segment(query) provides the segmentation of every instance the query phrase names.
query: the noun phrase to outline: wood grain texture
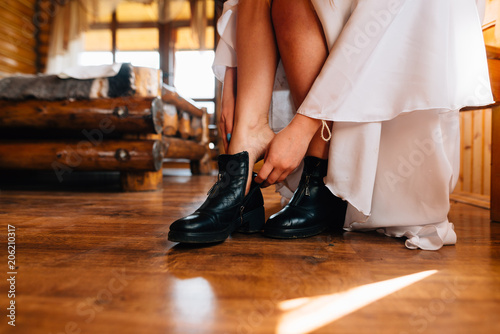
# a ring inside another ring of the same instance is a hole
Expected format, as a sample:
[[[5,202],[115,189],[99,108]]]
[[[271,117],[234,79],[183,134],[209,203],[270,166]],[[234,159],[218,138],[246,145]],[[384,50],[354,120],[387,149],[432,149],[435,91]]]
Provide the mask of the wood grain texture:
[[[491,159],[491,218],[493,221],[500,222],[500,107],[498,107],[493,109],[492,114],[492,133],[494,134],[492,138],[492,146],[491,150],[492,154]]]
[[[162,170],[152,172],[120,172],[121,180],[121,185],[123,190],[127,192],[133,192],[152,191],[161,190],[163,183],[162,174]]]
[[[163,110],[161,100],[152,98],[130,97],[110,99],[98,99],[79,101],[44,101],[38,100],[16,101],[0,100],[0,128],[60,129],[69,130],[100,129],[104,121],[107,125],[105,127],[115,132],[142,133],[146,132],[161,133],[164,126]]]
[[[180,159],[201,160],[207,152],[206,146],[191,140],[185,140],[180,138],[168,137],[164,136],[162,140],[164,154],[165,158],[172,159]]]
[[[331,322],[327,321],[312,333],[455,333],[499,333],[498,311],[500,304],[500,224],[490,224],[488,211],[461,204],[452,204],[450,217],[460,238],[458,244],[434,252],[405,250],[402,240],[389,238],[377,233],[326,233],[302,240],[272,240],[259,235],[235,234],[225,242],[209,247],[184,247],[165,241],[171,221],[190,213],[199,207],[216,176],[176,176],[165,176],[163,191],[146,193],[116,193],[103,189],[99,182],[77,184],[51,191],[32,184],[33,190],[21,191],[22,185],[6,187],[2,184],[0,193],[1,241],[4,245],[7,223],[16,226],[18,273],[16,304],[19,309],[15,332],[32,334],[63,333],[72,326],[84,333],[157,334],[220,333],[273,333],[290,312],[280,308],[282,301],[341,293],[369,284],[430,270],[438,270],[435,274]],[[279,198],[271,188],[264,190],[267,216],[279,209]],[[325,304],[310,311],[299,312],[295,318],[334,314],[335,310]],[[354,300],[364,299],[369,289],[355,297],[342,300],[339,309],[345,309]],[[0,280],[0,291],[7,291],[7,280]],[[0,300],[5,306],[6,293],[1,293]],[[3,332],[7,332],[6,321],[0,324]],[[318,317],[312,323],[319,324]]]
[[[469,193],[472,198],[477,195],[490,196],[491,172],[491,142],[492,134],[491,129],[492,125],[491,118],[491,109],[469,109],[460,112],[461,142],[460,154],[461,158],[461,165],[459,181],[456,187],[456,192],[460,192],[461,197]]]
[[[473,136],[472,134],[473,130],[472,123],[472,111],[469,111],[460,113],[461,119],[461,152],[461,173],[460,177],[462,182],[462,190],[465,192],[472,192],[472,167],[473,163],[472,154],[472,140]]]
[[[162,90],[162,100],[166,103],[172,104],[176,106],[178,110],[187,112],[192,116],[200,118],[203,116],[203,110],[196,107],[194,101],[183,97],[179,95],[176,91],[174,87],[164,84]]]
[[[484,138],[483,155],[484,159],[482,164],[483,170],[484,181],[483,186],[483,195],[490,196],[491,194],[491,154],[492,132],[492,110],[487,108],[484,112]]]
[[[0,141],[0,169],[54,170],[61,174],[75,170],[112,171],[157,171],[161,169],[163,158],[163,147],[160,141],[150,140],[135,141],[131,140],[103,140],[102,134],[92,132],[86,139],[57,141],[41,140]]]
[[[2,41],[0,49],[0,70],[9,73],[36,73],[37,69],[36,60],[35,39],[36,29],[34,24],[35,8],[35,0],[24,0],[20,1],[2,1],[0,4],[0,34]]]

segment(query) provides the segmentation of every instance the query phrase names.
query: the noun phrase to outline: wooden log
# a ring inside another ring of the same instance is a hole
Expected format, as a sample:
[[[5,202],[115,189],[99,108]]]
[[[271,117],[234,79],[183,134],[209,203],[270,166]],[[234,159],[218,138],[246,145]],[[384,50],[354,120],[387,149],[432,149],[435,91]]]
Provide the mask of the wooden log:
[[[162,170],[151,172],[120,172],[121,180],[122,190],[127,192],[148,191],[156,191],[162,189],[163,181],[163,177]]]
[[[0,169],[54,170],[59,177],[68,172],[75,170],[126,171],[157,171],[161,169],[163,157],[163,147],[160,141],[128,141],[124,140],[108,141],[94,137],[87,140],[62,142],[58,141],[0,141]]]
[[[177,93],[173,87],[163,84],[162,94],[162,98],[163,102],[172,104],[176,106],[180,110],[188,112],[192,116],[200,118],[203,116],[203,111],[195,106],[194,101],[187,98],[182,97]]]
[[[198,160],[194,160],[190,161],[190,169],[192,174],[195,175],[207,175],[211,174],[212,168],[211,159],[211,155],[209,151],[207,151],[207,152],[203,157],[202,159]]]
[[[179,126],[179,118],[177,110],[175,106],[170,104],[164,103],[163,102],[164,123],[163,134],[167,136],[175,136],[178,130]]]
[[[198,118],[193,118],[191,124],[192,129],[192,133],[193,139],[197,142],[201,142],[203,134],[203,131],[202,120]]]
[[[202,130],[201,134],[201,138],[199,140],[200,144],[204,146],[205,153],[201,159],[197,160],[192,160],[190,163],[191,174],[195,175],[207,175],[211,173],[212,169],[212,154],[211,150],[209,146],[210,139],[209,120],[209,116],[206,108],[202,108],[203,114],[201,121]]]
[[[490,216],[491,220],[496,222],[500,222],[500,107],[495,107],[492,112],[492,128],[491,169],[491,207]]]
[[[133,69],[135,76],[135,88],[136,86],[135,96],[148,97],[158,97],[161,93],[161,84],[162,86],[161,77],[161,71],[157,69],[143,67],[139,67],[135,66]]]
[[[206,146],[202,145],[191,140],[185,140],[177,138],[164,136],[162,141],[163,145],[164,157],[172,159],[179,159],[200,160],[205,156],[206,152]]]
[[[207,145],[210,141],[210,128],[209,130],[210,122],[210,116],[207,111],[207,108],[203,107],[202,109],[203,113],[202,120],[201,118],[202,132],[200,142],[205,145]]]
[[[192,135],[191,119],[189,114],[186,112],[181,112],[180,117],[179,124],[179,128],[178,130],[181,137],[181,138],[186,139],[190,138]]]
[[[105,133],[116,132],[123,132],[142,133],[147,132],[162,133],[164,120],[162,102],[159,98],[133,98],[102,99],[79,101],[42,101],[38,100],[18,101],[12,101],[0,100],[0,128],[60,129],[73,130],[98,129]]]

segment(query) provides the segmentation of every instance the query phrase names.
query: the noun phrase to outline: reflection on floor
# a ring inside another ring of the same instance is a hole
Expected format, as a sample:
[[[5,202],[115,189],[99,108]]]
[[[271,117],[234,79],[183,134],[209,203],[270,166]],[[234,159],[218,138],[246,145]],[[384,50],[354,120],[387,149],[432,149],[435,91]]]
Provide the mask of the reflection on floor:
[[[164,177],[164,191],[148,193],[122,193],[100,186],[99,181],[65,187],[21,187],[0,185],[0,204],[1,238],[5,244],[9,224],[16,227],[16,333],[229,333],[491,333],[500,332],[500,223],[489,223],[487,210],[454,203],[449,217],[456,227],[460,243],[435,251],[412,251],[405,248],[403,240],[389,238],[375,233],[326,233],[303,240],[272,240],[259,235],[236,234],[225,242],[207,247],[187,247],[165,241],[169,224],[175,219],[191,212],[203,201],[214,180],[213,176],[187,176],[178,174]],[[4,278],[0,283],[2,332],[7,329],[8,282]],[[267,216],[279,209],[279,199],[272,189],[265,189]],[[7,248],[4,244],[2,256],[7,263]]]

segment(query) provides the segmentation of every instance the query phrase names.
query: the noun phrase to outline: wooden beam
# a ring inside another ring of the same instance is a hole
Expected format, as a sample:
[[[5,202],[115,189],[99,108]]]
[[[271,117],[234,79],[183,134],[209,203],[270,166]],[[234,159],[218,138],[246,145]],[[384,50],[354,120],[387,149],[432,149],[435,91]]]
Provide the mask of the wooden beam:
[[[113,63],[116,63],[117,42],[117,14],[115,9],[112,14],[111,28],[112,40],[112,55]]]
[[[175,40],[174,31],[171,23],[161,23],[158,25],[159,33],[159,43],[160,65],[160,69],[162,70],[164,83],[172,86],[174,83],[174,71],[175,49]]]
[[[161,133],[164,126],[164,118],[162,102],[159,98],[127,97],[128,98],[67,101],[42,101],[38,100],[14,101],[0,100],[0,128],[60,129],[65,130],[84,130],[99,129],[106,134],[112,132],[121,132],[141,133],[148,132]]]

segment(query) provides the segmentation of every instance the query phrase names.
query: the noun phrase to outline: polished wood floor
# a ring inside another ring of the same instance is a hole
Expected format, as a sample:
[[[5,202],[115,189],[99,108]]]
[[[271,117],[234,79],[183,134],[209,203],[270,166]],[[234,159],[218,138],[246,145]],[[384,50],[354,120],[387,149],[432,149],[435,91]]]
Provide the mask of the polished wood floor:
[[[303,240],[271,240],[258,235],[236,234],[225,242],[209,247],[185,247],[166,241],[169,224],[175,219],[191,212],[202,202],[214,179],[211,175],[191,177],[178,172],[175,176],[164,176],[164,191],[147,193],[122,193],[98,179],[65,185],[19,186],[9,178],[0,187],[0,238],[6,244],[7,224],[16,227],[16,328],[7,325],[7,246],[0,246],[0,257],[4,261],[0,284],[0,332],[5,333],[196,333],[232,334],[250,333],[500,333],[500,224],[488,222],[489,211],[454,202],[450,215],[459,236],[459,244],[436,251],[414,251],[404,248],[404,241],[373,233],[324,234]],[[267,215],[279,209],[279,199],[272,189],[265,189]]]

